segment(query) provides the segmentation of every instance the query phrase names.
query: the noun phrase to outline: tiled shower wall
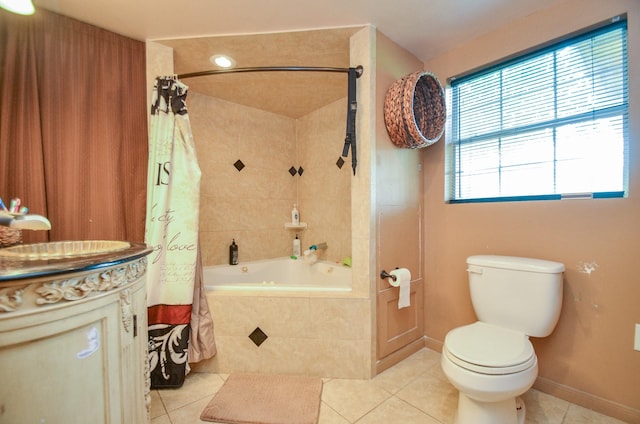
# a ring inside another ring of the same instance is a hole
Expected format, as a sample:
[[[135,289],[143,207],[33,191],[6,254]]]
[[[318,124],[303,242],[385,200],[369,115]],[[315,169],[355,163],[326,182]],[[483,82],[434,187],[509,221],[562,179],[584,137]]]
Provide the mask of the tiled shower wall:
[[[322,258],[338,262],[346,256],[351,256],[351,182],[353,175],[351,169],[351,151],[348,158],[341,158],[346,132],[346,115],[347,103],[346,98],[330,104],[297,120],[296,126],[297,152],[305,173],[298,179],[298,198],[301,220],[308,223],[309,228],[301,233],[303,250],[311,245],[326,242],[328,246],[327,251],[320,254]]]
[[[329,247],[322,257],[336,262],[351,254],[351,211],[350,207],[351,177],[350,157],[341,168],[337,164],[344,143],[346,120],[346,99],[337,101],[299,119],[294,119],[224,101],[197,93],[189,92],[189,115],[200,167],[202,172],[200,206],[200,236],[204,266],[228,263],[229,245],[234,238],[239,246],[239,258],[241,262],[292,255],[292,239],[299,233],[303,252],[309,245],[326,242]],[[306,230],[287,230],[283,225],[291,220],[291,210],[294,203],[298,204],[301,221],[309,224]]]

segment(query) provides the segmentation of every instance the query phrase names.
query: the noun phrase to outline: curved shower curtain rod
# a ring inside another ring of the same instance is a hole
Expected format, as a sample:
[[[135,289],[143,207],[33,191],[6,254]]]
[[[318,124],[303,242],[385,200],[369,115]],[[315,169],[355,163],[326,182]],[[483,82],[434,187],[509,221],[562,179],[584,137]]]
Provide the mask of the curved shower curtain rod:
[[[179,79],[227,73],[282,71],[300,71],[323,72],[339,72],[348,74],[348,93],[347,128],[344,148],[341,156],[346,158],[351,150],[352,168],[355,177],[357,164],[356,147],[356,125],[355,125],[357,105],[356,98],[356,79],[362,75],[363,71],[363,67],[361,65],[354,68],[311,67],[287,66],[259,67],[237,68],[218,70],[212,70],[181,74],[175,76]],[[342,166],[343,160],[338,166]]]
[[[271,66],[269,67],[257,67],[237,68],[203,71],[181,74],[176,75],[179,78],[188,78],[211,75],[229,73],[256,72],[283,71],[299,71],[322,72],[335,72],[348,73],[351,68],[319,67],[289,66]],[[363,68],[362,65],[355,67],[356,73],[356,77],[359,78],[363,72]]]

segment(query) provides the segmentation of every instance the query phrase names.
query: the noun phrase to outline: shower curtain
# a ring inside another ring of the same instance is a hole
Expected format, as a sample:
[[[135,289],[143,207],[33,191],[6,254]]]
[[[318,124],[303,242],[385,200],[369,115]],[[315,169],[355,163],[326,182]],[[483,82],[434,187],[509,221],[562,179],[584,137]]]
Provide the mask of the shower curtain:
[[[187,86],[173,77],[158,77],[155,83],[151,106],[145,242],[154,248],[149,258],[147,277],[149,348],[149,356],[152,388],[181,387],[188,369],[188,361],[193,362],[213,356],[215,352],[212,323],[202,286],[201,265],[198,241],[199,195],[201,171],[198,164],[186,106]],[[189,346],[190,337],[197,342],[197,346]],[[189,358],[188,351],[195,354],[196,358]]]

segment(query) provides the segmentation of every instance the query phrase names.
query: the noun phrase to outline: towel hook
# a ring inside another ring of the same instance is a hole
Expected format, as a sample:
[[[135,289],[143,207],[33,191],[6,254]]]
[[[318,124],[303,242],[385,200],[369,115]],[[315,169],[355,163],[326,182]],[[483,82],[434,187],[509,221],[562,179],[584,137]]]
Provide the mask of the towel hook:
[[[394,281],[398,280],[396,275],[392,275],[388,273],[384,270],[382,270],[380,274],[380,278],[383,279],[391,278]]]

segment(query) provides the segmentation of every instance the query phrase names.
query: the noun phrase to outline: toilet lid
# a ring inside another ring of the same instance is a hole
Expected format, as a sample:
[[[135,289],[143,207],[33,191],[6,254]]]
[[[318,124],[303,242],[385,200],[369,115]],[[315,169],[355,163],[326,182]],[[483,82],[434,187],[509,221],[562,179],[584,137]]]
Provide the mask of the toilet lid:
[[[519,332],[480,322],[450,330],[446,337],[444,344],[450,360],[462,367],[477,372],[488,374],[508,374],[518,372],[533,366],[537,360],[531,343],[527,335]]]

